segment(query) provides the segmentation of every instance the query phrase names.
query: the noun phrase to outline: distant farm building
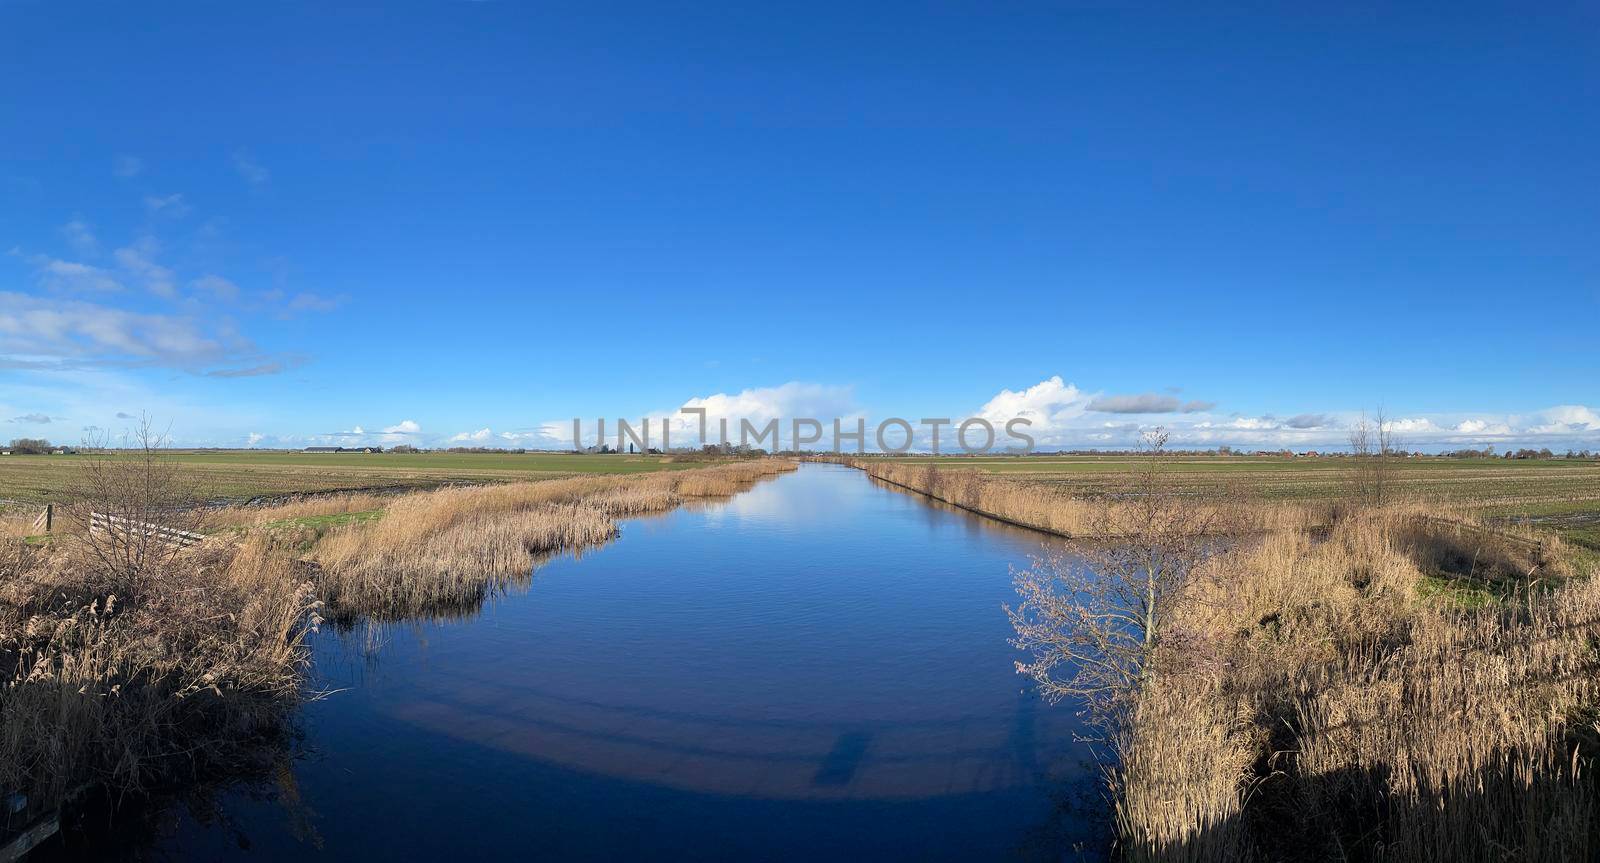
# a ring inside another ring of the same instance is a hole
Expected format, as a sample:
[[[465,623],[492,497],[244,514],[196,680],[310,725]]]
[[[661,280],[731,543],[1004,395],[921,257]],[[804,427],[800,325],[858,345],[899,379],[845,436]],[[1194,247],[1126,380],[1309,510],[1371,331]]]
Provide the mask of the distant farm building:
[[[52,451],[57,455],[69,455],[76,454],[76,450],[69,447],[59,447]]]
[[[303,452],[310,453],[376,453],[381,452],[381,447],[353,447],[349,448],[334,446],[313,446],[304,448]]]

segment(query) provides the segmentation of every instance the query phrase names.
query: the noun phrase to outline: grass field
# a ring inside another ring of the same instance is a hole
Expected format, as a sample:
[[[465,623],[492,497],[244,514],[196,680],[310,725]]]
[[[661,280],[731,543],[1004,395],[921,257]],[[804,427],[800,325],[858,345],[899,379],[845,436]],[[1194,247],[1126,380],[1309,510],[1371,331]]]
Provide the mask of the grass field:
[[[580,455],[553,453],[458,453],[378,454],[346,453],[313,454],[277,451],[173,451],[168,453],[197,484],[202,495],[211,499],[245,500],[253,497],[348,490],[383,490],[432,487],[452,483],[500,482],[579,475],[633,473],[703,467],[707,461],[640,455]],[[60,500],[71,479],[75,464],[85,456],[16,455],[0,457],[0,503],[7,501],[34,504]]]
[[[1600,461],[1420,458],[1392,460],[1391,484],[1398,497],[1462,506],[1492,517],[1528,520],[1549,526],[1592,548],[1600,549]],[[1331,498],[1345,492],[1352,463],[1349,459],[1248,456],[1216,457],[1199,456],[1173,459],[1172,466],[1183,489],[1201,494],[1231,486],[1268,500],[1310,500]],[[954,469],[973,468],[1015,479],[1062,485],[1073,495],[1093,495],[1119,486],[1141,462],[1136,457],[1094,456],[964,458],[909,456],[895,461],[936,464]]]

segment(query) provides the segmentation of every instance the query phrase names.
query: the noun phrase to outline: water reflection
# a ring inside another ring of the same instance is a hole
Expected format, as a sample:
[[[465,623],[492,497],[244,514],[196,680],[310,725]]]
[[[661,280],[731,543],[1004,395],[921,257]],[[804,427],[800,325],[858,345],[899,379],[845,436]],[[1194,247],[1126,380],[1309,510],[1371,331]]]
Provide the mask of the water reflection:
[[[317,672],[330,695],[305,709],[305,752],[270,796],[231,795],[210,818],[178,814],[149,848],[163,859],[305,856],[413,859],[522,856],[533,848],[554,859],[814,859],[821,857],[911,859],[1058,859],[1087,824],[1082,807],[1068,804],[1073,782],[1088,777],[1070,709],[1042,706],[1015,671],[1002,604],[1011,598],[1009,569],[1039,550],[1039,536],[877,487],[859,471],[810,464],[731,499],[623,523],[621,538],[605,546],[544,562],[533,575],[463,619],[393,623],[325,633],[315,643]]]

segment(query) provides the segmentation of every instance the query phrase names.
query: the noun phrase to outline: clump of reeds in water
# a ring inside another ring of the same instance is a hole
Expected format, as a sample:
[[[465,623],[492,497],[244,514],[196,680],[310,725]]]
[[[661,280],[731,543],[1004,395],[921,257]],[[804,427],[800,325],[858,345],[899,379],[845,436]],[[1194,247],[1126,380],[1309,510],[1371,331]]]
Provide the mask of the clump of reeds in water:
[[[302,637],[316,622],[317,600],[304,565],[270,547],[266,537],[208,543],[180,553],[143,555],[112,569],[81,538],[68,534],[49,545],[30,545],[0,537],[0,790],[25,795],[31,812],[50,811],[75,789],[99,785],[120,796],[249,762],[260,753],[258,742],[279,732],[296,703],[308,653]]]
[[[601,544],[617,533],[616,519],[672,509],[686,498],[735,493],[761,477],[796,467],[791,461],[759,460],[677,472],[576,478],[413,493],[392,500],[380,520],[334,530],[315,545],[311,556],[322,568],[319,584],[331,608],[340,613],[393,617],[475,609],[486,597],[529,574],[536,561],[549,554]]]

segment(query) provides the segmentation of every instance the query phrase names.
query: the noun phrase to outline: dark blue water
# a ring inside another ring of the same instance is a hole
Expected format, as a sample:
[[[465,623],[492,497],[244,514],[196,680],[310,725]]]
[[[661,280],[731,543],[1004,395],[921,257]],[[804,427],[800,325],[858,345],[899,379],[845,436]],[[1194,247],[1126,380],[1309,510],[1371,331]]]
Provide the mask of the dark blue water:
[[[892,491],[842,466],[808,465],[728,500],[627,522],[615,543],[539,566],[526,589],[513,590],[468,619],[317,636],[317,674],[332,693],[305,709],[305,752],[273,782],[225,793],[211,812],[174,811],[155,838],[155,856],[189,859],[244,858],[423,859],[526,858],[572,860],[1061,859],[1085,821],[1071,809],[1087,774],[1071,707],[1043,705],[1016,671],[1003,604],[1012,598],[1009,569],[1040,549],[1040,537]]]

